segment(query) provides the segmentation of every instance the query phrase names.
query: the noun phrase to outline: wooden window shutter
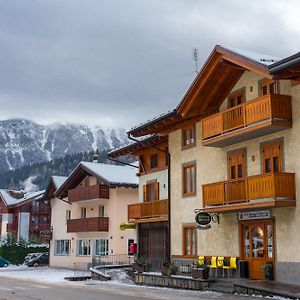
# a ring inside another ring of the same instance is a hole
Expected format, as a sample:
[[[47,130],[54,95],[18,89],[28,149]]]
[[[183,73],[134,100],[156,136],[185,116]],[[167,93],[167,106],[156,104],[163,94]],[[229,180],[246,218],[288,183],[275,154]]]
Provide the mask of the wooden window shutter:
[[[148,201],[147,196],[147,185],[144,185],[143,188],[143,198],[144,202],[147,202]]]
[[[155,194],[155,201],[159,200],[159,182],[155,182],[154,184]]]

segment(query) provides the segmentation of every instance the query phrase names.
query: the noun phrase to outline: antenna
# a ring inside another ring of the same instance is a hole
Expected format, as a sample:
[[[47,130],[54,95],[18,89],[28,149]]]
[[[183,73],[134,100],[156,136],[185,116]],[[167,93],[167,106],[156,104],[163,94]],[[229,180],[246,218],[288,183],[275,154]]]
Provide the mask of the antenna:
[[[195,62],[195,71],[197,75],[198,73],[198,50],[199,49],[195,48],[193,50],[193,59]]]

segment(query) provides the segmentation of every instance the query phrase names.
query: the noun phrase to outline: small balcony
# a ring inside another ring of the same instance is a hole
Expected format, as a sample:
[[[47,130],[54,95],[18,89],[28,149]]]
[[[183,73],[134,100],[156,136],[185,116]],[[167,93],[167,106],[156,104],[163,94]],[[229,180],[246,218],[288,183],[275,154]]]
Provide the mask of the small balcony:
[[[109,187],[105,185],[94,185],[92,186],[84,187],[80,187],[68,191],[68,201],[71,202],[76,202],[94,199],[109,199]]]
[[[296,206],[295,177],[295,173],[270,173],[243,178],[236,180],[225,181],[203,185],[203,203],[204,211],[211,212],[228,212],[248,209],[280,207],[287,206]]]
[[[128,220],[135,223],[143,222],[143,220],[149,221],[149,219],[154,219],[158,221],[167,221],[168,219],[168,200],[166,199],[164,200],[160,200],[156,201],[139,203],[133,204],[128,205]]]
[[[31,224],[30,230],[33,231],[43,231],[50,230],[51,226],[50,223],[40,223],[36,224]]]
[[[16,233],[17,231],[17,224],[13,223],[8,223],[7,226],[7,232],[10,233]]]
[[[291,96],[276,94],[269,94],[234,107],[225,111],[210,116],[202,120],[202,143],[204,146],[223,147],[272,133],[287,129],[292,127],[292,113]]]
[[[72,232],[76,233],[77,232],[98,232],[102,231],[104,232],[108,232],[109,228],[109,218],[107,217],[95,217],[91,218],[77,219],[72,219],[67,221],[67,231],[68,233]]]

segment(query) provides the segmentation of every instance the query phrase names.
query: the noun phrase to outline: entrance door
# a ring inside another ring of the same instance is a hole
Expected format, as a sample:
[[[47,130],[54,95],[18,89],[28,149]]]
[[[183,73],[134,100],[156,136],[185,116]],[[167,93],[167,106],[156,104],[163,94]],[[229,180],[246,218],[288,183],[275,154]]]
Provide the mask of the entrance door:
[[[268,262],[272,262],[274,266],[274,251],[273,247],[274,243],[273,230],[273,220],[256,220],[258,221],[244,222],[241,223],[241,256],[242,260],[247,260],[249,268],[249,277],[252,279],[264,279],[263,269],[263,265]]]

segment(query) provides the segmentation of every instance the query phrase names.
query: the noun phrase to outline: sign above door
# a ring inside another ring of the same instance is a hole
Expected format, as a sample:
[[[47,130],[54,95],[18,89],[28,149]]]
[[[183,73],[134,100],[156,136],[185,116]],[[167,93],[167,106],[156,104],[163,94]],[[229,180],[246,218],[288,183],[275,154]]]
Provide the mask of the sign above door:
[[[256,211],[242,212],[238,213],[238,220],[243,221],[248,220],[263,219],[267,219],[272,217],[271,211],[269,210],[265,210],[261,211]]]

